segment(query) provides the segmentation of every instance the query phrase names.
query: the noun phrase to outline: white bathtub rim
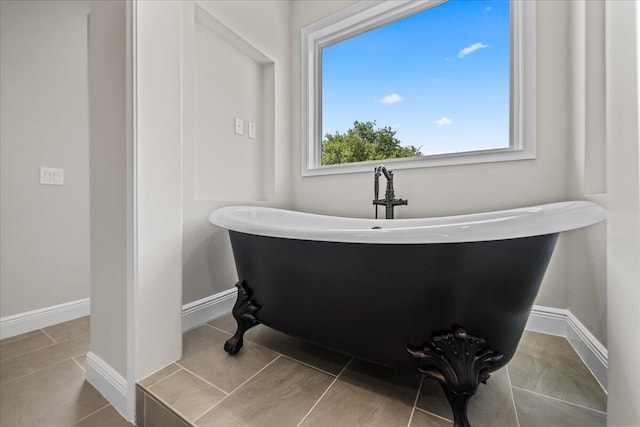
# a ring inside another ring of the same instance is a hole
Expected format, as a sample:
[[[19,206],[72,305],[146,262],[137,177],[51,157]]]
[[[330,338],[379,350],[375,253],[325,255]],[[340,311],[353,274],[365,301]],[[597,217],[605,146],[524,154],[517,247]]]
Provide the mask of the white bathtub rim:
[[[567,201],[506,210],[462,215],[427,218],[381,220],[328,216],[260,206],[229,206],[217,209],[210,216],[209,221],[218,227],[249,234],[292,239],[332,242],[384,244],[452,243],[503,240],[558,233],[593,225],[606,219],[605,209],[591,201]],[[382,229],[371,229],[376,226]]]

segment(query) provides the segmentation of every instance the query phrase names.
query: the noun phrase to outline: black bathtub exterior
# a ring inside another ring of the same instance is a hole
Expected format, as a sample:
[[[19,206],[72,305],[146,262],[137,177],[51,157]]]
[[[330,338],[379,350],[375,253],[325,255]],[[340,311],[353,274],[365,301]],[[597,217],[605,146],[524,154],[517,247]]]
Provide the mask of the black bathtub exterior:
[[[407,350],[423,348],[435,338],[462,328],[471,336],[483,339],[482,346],[498,355],[484,371],[491,372],[505,365],[512,357],[520,339],[558,237],[558,233],[514,239],[461,243],[413,244],[376,244],[323,242],[269,237],[229,231],[242,292],[252,305],[250,317],[255,316],[255,321],[296,337],[363,359],[386,366],[418,372],[421,360]],[[456,419],[456,425],[468,425],[465,414],[462,420]],[[242,314],[237,305],[233,315],[238,319]]]

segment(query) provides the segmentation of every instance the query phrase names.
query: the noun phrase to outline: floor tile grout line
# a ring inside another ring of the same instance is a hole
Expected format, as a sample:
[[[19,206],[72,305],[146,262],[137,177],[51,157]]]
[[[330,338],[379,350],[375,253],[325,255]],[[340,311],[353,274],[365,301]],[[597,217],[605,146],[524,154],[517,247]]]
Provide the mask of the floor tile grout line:
[[[149,398],[153,400],[167,411],[182,421],[190,425],[195,425],[194,422],[188,420],[188,418],[183,414],[158,395],[153,392],[154,391],[148,390],[144,390],[144,394]],[[145,423],[146,425],[146,418]]]
[[[453,421],[451,420],[436,414],[421,408],[416,406],[416,410],[427,414],[442,420],[449,422],[449,423],[453,423]]]
[[[82,353],[76,354],[62,360],[58,362],[46,366],[25,374],[16,377],[4,382],[0,382],[0,385],[5,385],[28,376],[42,371],[58,365],[63,363],[69,361],[75,357],[81,356],[81,355],[85,354],[84,352]]]
[[[147,414],[146,395],[146,390],[144,390],[142,395],[143,405],[142,412],[143,426],[141,427],[146,427],[147,421]],[[140,421],[138,420],[137,419],[137,414],[136,416],[136,424]],[[136,398],[136,405],[137,403],[137,396]]]
[[[205,325],[209,327],[224,333],[227,334],[233,335],[234,334],[230,332],[212,325],[207,322],[207,323],[202,324]]]
[[[300,421],[297,425],[297,427],[301,426],[301,425],[308,417],[318,404],[324,397],[329,391],[332,387],[337,381],[353,360],[353,358],[350,359],[345,365],[338,375],[333,380],[322,394],[305,415]]]
[[[197,378],[202,380],[209,384],[207,381],[190,372],[186,369],[178,365],[180,368],[155,382],[146,386],[141,386],[146,389],[150,389],[154,386],[164,381],[180,372],[182,370],[186,371],[197,377]],[[176,361],[174,363],[177,365]],[[213,386],[213,384],[209,385]],[[217,387],[214,386],[216,389]]]
[[[279,352],[269,348],[265,346],[250,339],[243,338],[243,340],[253,345],[263,349],[268,350],[274,353],[281,355],[283,355],[283,354]],[[233,336],[233,333],[214,326],[207,323],[203,324],[213,329],[223,333],[227,335]],[[258,326],[260,325],[255,325]]]
[[[325,374],[326,374],[334,378],[336,377],[336,374],[326,371],[318,367],[306,362],[300,360],[292,356],[285,354],[263,345],[250,340],[247,340],[250,344],[273,353],[293,361],[301,364]],[[202,325],[208,326],[213,329],[217,330],[226,334],[230,334],[230,332],[221,329],[211,325],[208,322]],[[230,394],[221,389],[219,389],[227,394]],[[178,362],[175,363],[178,364]]]
[[[107,404],[94,411],[83,417],[77,420],[74,421],[69,425],[72,426],[86,419],[100,411],[112,405],[109,403],[107,403]]]
[[[81,364],[74,358],[78,356],[75,356],[70,359],[72,360],[79,366],[82,371],[86,373],[86,368],[81,365]]]
[[[595,374],[592,369],[587,363],[583,357],[583,355],[577,351],[570,339],[564,336],[561,336],[567,343],[573,351],[580,361],[585,369],[586,369],[596,382],[604,393],[608,396],[608,392]]]
[[[512,386],[513,389],[517,389],[523,391],[542,397],[568,404],[577,407],[584,409],[604,415],[607,415],[607,412],[592,408],[582,405],[571,402],[551,396],[516,386]]]
[[[274,353],[278,356],[275,358],[261,369],[230,392],[229,395],[233,394],[236,391],[250,381],[259,374],[281,357],[281,354],[277,353]]]
[[[604,394],[608,396],[608,392],[595,374],[590,366],[586,362],[581,354],[577,352],[572,343],[568,338],[562,335],[556,335],[547,333],[531,331],[525,331],[525,332],[547,336],[551,336],[560,338],[568,345],[572,352],[578,359],[584,368],[588,371],[590,376],[594,379]]]
[[[195,425],[195,421],[190,421],[186,415],[182,413],[153,391],[151,390],[145,389],[144,392],[146,394],[152,399],[165,408],[166,410],[174,415],[182,421],[186,422],[191,425]],[[146,419],[145,422],[146,425]]]
[[[271,365],[280,358],[281,354],[275,353],[278,355],[274,359],[238,386],[208,409],[198,418],[194,420],[194,424],[217,406],[225,400],[230,396],[236,391],[246,384]]]
[[[217,386],[199,375],[192,371],[182,365],[179,364],[179,362],[173,362],[183,370],[193,375],[207,384],[213,387],[221,392],[225,394],[225,397],[229,395],[230,393]],[[178,371],[177,371],[162,379],[148,386],[149,387],[156,384],[174,374],[180,371],[179,369]],[[146,389],[147,387],[142,386]]]
[[[513,386],[510,377],[510,373],[507,365],[505,368],[507,376],[510,394],[516,418],[517,427],[520,427],[519,417],[516,404],[515,403],[515,398],[513,392]]]
[[[266,346],[251,340],[246,340],[251,344],[261,348],[267,350],[294,361],[326,374],[336,378],[336,374],[329,372],[311,364],[300,360],[295,357],[291,356],[275,350]],[[217,330],[226,334],[232,334],[229,332],[224,330],[209,324],[210,323],[205,323],[205,325]]]
[[[282,357],[306,366],[310,368],[335,378],[337,377],[337,374],[334,374],[317,367],[310,364],[297,359],[294,357],[281,353],[279,353]]]
[[[51,337],[47,334],[45,333],[46,336],[50,339],[54,341],[52,344],[49,344],[29,351],[9,358],[7,359],[2,360],[3,363],[17,358],[22,357],[35,352],[38,351],[60,344],[62,344],[69,341],[73,339],[76,339],[89,334],[85,334],[74,337],[67,340],[62,340],[64,341],[57,342]],[[45,331],[41,329],[41,331],[43,331],[44,332]],[[77,356],[73,356],[71,357],[75,357]]]
[[[416,395],[413,405],[410,417],[408,422],[407,427],[410,427],[412,422],[413,417],[421,391],[422,386],[424,379],[425,378],[421,376],[420,381]]]
[[[266,346],[256,342],[251,339],[244,338],[244,342],[245,341],[263,349],[265,349],[277,354],[281,355],[285,355],[281,353],[270,348]],[[209,324],[210,323],[207,323],[203,324],[213,329],[231,336],[233,336],[233,333],[228,331]],[[260,326],[264,324],[259,324],[261,325],[257,325],[255,326]],[[292,358],[289,356],[284,356],[287,357]]]
[[[9,358],[0,360],[0,361],[4,363],[12,360],[18,358],[25,356],[31,353],[45,349],[56,345],[60,343],[54,342],[54,343],[48,344],[38,348],[13,356]]]
[[[35,336],[40,329],[35,329],[37,330],[30,331],[19,335],[26,335],[20,338],[12,339],[10,338],[16,338],[14,337],[9,337],[2,339],[5,340],[10,340],[5,342],[4,343],[0,342],[0,348],[5,345],[20,341],[25,339],[28,338]]]
[[[43,333],[55,343],[59,343],[58,341],[54,339],[51,335],[46,332],[44,328],[40,329]]]
[[[137,385],[145,389],[153,385],[167,377],[161,377],[154,382],[153,382],[149,384],[143,385],[142,382],[147,380],[151,377],[158,374],[172,365],[177,365],[177,362],[173,362],[168,365],[164,366],[153,372],[141,379],[136,381],[136,385]],[[167,376],[169,375],[171,374],[167,374]]]

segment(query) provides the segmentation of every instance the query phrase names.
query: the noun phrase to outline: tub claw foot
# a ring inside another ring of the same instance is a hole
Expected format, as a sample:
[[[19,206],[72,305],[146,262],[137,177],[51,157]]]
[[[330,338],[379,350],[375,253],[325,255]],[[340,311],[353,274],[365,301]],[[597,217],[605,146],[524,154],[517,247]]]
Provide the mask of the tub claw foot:
[[[470,427],[467,415],[467,407],[469,399],[474,395],[480,383],[486,383],[497,362],[502,359],[503,355],[485,347],[485,339],[469,335],[463,328],[457,328],[453,332],[432,337],[431,341],[422,348],[414,348],[408,345],[407,349],[412,356],[420,359],[418,370],[424,376],[437,379],[440,383],[451,406],[454,417],[454,426],[459,427]]]
[[[252,327],[260,323],[254,314],[260,309],[251,299],[250,290],[243,280],[235,285],[238,289],[238,296],[233,308],[232,313],[237,323],[237,328],[234,336],[226,341],[224,345],[224,350],[231,355],[237,354],[243,345],[243,337],[245,332]]]
[[[474,393],[458,393],[450,390],[441,383],[443,389],[450,405],[454,416],[454,427],[471,427],[467,417],[467,412],[468,402]]]

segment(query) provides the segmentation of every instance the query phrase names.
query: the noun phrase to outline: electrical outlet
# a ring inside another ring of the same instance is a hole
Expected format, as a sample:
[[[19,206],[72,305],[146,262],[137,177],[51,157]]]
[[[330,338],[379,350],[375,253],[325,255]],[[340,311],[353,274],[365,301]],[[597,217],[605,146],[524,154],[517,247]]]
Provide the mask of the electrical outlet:
[[[234,117],[234,132],[238,135],[243,135],[244,133],[244,120],[238,117]]]
[[[64,169],[45,167],[40,167],[40,184],[51,185],[64,185]]]

